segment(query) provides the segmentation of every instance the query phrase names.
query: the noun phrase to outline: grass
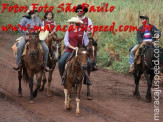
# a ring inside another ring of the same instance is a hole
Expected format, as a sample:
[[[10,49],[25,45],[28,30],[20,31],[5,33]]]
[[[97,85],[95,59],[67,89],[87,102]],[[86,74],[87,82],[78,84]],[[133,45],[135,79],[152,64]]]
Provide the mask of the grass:
[[[142,24],[138,20],[139,10],[140,14],[144,14],[148,15],[150,19],[150,23],[155,25],[155,26],[159,28],[159,14],[163,13],[163,1],[161,0],[136,0],[138,1],[132,0],[107,0],[109,1],[104,0],[98,1],[100,0],[82,0],[84,1],[78,0],[67,0],[63,3],[72,3],[72,6],[75,5],[82,3],[87,3],[91,5],[100,6],[104,2],[109,2],[109,8],[112,4],[115,8],[113,12],[98,12],[100,13],[95,12],[87,13],[86,16],[87,16],[92,20],[94,25],[111,25],[114,21],[116,25],[115,29],[116,28],[121,25],[130,25],[139,26]],[[128,62],[129,56],[129,48],[130,48],[137,43],[136,36],[136,32],[117,32],[116,35],[111,34],[113,33],[108,32],[95,32],[95,37],[99,36],[98,47],[99,48],[98,55],[98,65],[102,66],[107,67],[110,66],[111,70],[112,69],[118,72],[123,72],[123,73],[127,72],[127,70],[129,66]],[[54,6],[54,8],[53,12],[55,13],[55,17],[54,19],[58,25],[63,25],[67,24],[66,21],[73,16],[76,16],[76,13],[71,13],[73,12],[67,13],[63,12],[59,13],[55,12],[58,10],[57,6],[61,4],[64,1],[55,0],[57,1],[49,0],[32,0],[34,1],[28,0],[2,0],[4,1],[0,3],[8,3],[11,5],[16,5],[14,4],[23,5],[28,5],[28,6],[33,3],[38,3],[43,6],[47,3],[48,3],[49,6]],[[5,12],[0,14],[0,25],[6,25],[8,24],[17,25],[24,14],[23,12],[14,14],[12,13]],[[111,66],[109,64],[110,64],[110,52],[112,52],[120,54],[120,61],[114,61]],[[56,33],[60,36],[58,37],[63,37],[65,33],[63,32],[58,32]],[[44,12],[40,12],[38,17],[42,18],[44,14]],[[160,43],[163,47],[163,43],[162,41]],[[163,36],[162,37],[160,40],[162,40]]]

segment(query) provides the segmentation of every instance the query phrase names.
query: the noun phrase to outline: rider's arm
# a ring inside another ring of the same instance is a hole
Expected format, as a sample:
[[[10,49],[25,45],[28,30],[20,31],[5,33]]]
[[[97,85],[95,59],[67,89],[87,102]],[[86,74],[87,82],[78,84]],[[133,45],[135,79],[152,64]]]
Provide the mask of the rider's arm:
[[[157,34],[159,35],[159,39],[161,37],[161,33],[154,25],[153,28],[154,35]]]
[[[28,30],[24,30],[23,28],[29,29],[26,27],[27,19],[28,18],[23,17],[20,22],[21,23],[19,23],[21,27],[18,28],[20,29],[18,29],[20,33],[24,34],[28,33]]]
[[[138,44],[142,43],[143,42],[142,33],[141,27],[140,27],[137,32],[137,38]]]
[[[90,18],[88,18],[88,25],[87,29],[88,31],[86,32],[91,33],[93,32],[93,29],[90,30],[89,27],[90,25],[92,29],[93,28],[93,24]]]
[[[72,49],[76,49],[76,47],[72,47],[74,46],[70,45],[69,40],[69,35],[67,30],[64,38],[64,42],[65,46],[71,48]]]
[[[83,40],[82,38],[82,43],[84,43],[85,47],[89,42],[89,40],[86,32],[84,30]]]

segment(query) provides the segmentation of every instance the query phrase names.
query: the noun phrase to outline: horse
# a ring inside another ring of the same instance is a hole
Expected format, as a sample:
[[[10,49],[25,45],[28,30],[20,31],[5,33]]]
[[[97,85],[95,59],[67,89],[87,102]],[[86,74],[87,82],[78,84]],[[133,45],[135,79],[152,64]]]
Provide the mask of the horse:
[[[71,59],[66,67],[67,69],[67,73],[66,77],[67,81],[65,85],[64,83],[64,87],[65,101],[65,109],[70,110],[72,109],[71,105],[72,93],[72,88],[75,84],[77,89],[76,104],[77,104],[76,107],[76,115],[79,116],[80,116],[80,111],[79,107],[80,101],[80,93],[82,85],[82,81],[84,77],[84,72],[86,72],[87,67],[88,53],[86,49],[87,48],[84,48],[79,45],[78,46],[78,50],[76,52],[76,56]]]
[[[19,69],[18,74],[19,84],[18,93],[20,97],[22,94],[21,82],[22,76],[22,72],[23,74],[23,78],[26,83],[29,83],[30,93],[30,99],[29,103],[31,104],[34,103],[33,98],[35,98],[40,87],[43,71],[43,54],[40,48],[39,47],[39,32],[29,32],[28,37],[29,35],[29,38],[27,46],[25,46],[26,50],[26,52],[24,56],[22,58],[22,66],[20,70]],[[35,74],[36,76],[37,82],[37,86],[33,93],[33,78]]]
[[[141,62],[140,64],[136,64],[136,61],[134,64],[134,71],[133,76],[134,74],[135,87],[135,91],[134,89],[133,95],[137,97],[138,98],[140,98],[139,87],[139,81],[141,77],[142,74],[144,74],[145,78],[147,81],[148,88],[147,89],[146,96],[147,102],[151,102],[152,98],[151,97],[151,90],[152,82],[154,78],[155,74],[154,73],[154,66],[155,66],[153,61],[158,59],[156,59],[155,55],[154,57],[154,52],[155,48],[153,44],[151,43],[153,42],[146,42],[144,46],[145,47],[140,48],[139,50],[141,58]],[[159,59],[162,65],[163,61],[163,56],[160,52],[161,55]]]
[[[96,42],[92,39],[94,38],[89,38],[89,42],[87,46],[87,50],[88,50],[89,57],[93,65],[96,61],[96,57],[97,49],[97,43],[94,43]],[[94,98],[91,97],[90,86],[91,85],[87,84],[87,100],[91,100]],[[86,84],[86,75],[84,79],[84,84]],[[90,77],[90,73],[88,70],[88,74]]]
[[[86,47],[88,52],[88,56],[90,59],[93,65],[94,62],[95,64],[96,59],[97,47],[97,43],[94,43],[96,42],[92,39],[94,38],[89,38],[89,42],[87,46]],[[88,85],[87,86],[87,100],[91,100],[94,98],[91,97],[90,86],[91,85],[87,84],[86,80],[89,80],[89,78],[87,79],[85,75],[84,77],[84,84]],[[76,88],[77,90],[76,85],[73,90],[73,93],[76,93]],[[89,71],[85,73],[89,74],[87,76],[89,75],[90,77],[90,72]],[[98,40],[97,38],[96,41]]]
[[[52,69],[49,71],[48,78],[48,83],[47,92],[47,96],[51,96],[51,92],[50,87],[52,79],[52,75],[55,68],[57,62],[61,56],[61,40],[62,42],[63,38],[58,38],[57,34],[54,32],[53,32],[49,34],[45,41],[45,42],[47,45],[49,49],[49,53],[47,67],[48,65],[49,69]],[[46,78],[45,71],[43,74],[43,78],[42,80],[43,82],[39,90],[42,91],[44,90],[44,86],[47,80]]]

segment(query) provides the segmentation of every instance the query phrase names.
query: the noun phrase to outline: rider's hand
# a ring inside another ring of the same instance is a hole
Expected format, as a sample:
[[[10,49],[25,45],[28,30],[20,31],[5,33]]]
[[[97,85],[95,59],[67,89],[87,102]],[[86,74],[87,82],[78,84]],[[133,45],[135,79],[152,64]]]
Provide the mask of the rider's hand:
[[[75,49],[77,52],[78,48],[79,47],[74,47],[74,51]]]
[[[158,39],[159,39],[159,34],[156,34],[155,38]]]

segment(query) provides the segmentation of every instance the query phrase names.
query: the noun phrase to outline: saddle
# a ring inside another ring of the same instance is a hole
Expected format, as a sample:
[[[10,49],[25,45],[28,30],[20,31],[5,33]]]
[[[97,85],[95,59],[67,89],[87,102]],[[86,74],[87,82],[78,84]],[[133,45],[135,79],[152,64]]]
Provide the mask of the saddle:
[[[143,50],[145,46],[149,46],[153,45],[153,42],[143,42],[133,51],[135,55],[134,60],[136,64],[140,64],[141,62],[141,55],[143,54]]]

